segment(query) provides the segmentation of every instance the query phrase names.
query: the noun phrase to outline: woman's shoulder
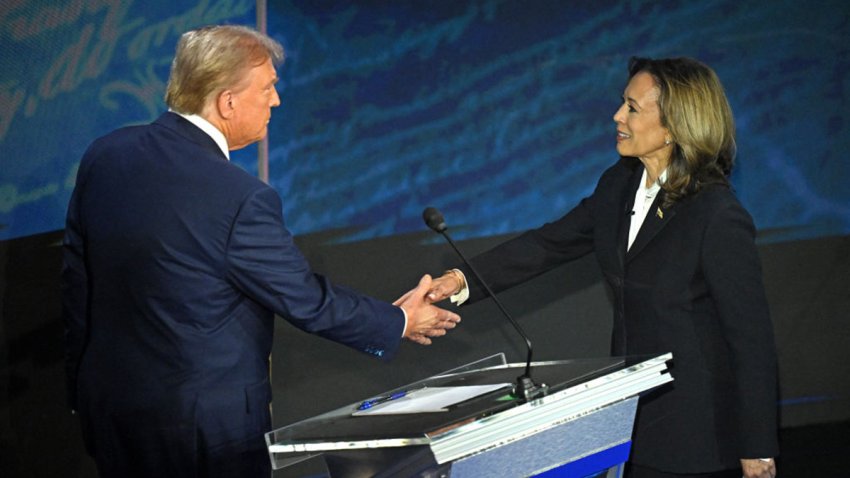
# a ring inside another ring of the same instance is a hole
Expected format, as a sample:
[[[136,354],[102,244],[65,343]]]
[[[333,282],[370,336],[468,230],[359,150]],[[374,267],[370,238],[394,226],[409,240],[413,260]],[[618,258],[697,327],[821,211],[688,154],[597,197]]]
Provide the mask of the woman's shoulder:
[[[631,178],[632,176],[639,167],[642,167],[642,163],[636,158],[630,157],[620,157],[619,160],[605,170],[602,175],[601,180],[610,180]]]
[[[613,171],[612,170],[624,172],[630,174],[634,172],[639,168],[642,167],[642,164],[638,158],[632,157],[620,157],[618,161],[613,165],[609,169],[609,171]]]
[[[740,206],[740,203],[734,191],[730,185],[717,183],[704,185],[698,192],[690,196],[690,200],[695,203],[707,207]]]
[[[724,222],[732,218],[743,219],[748,223],[752,223],[752,217],[739,200],[730,186],[719,184],[711,184],[705,186],[698,192],[685,199],[683,204],[686,208],[687,214],[695,218],[701,218],[700,221],[714,223],[716,219],[725,218],[719,221]]]

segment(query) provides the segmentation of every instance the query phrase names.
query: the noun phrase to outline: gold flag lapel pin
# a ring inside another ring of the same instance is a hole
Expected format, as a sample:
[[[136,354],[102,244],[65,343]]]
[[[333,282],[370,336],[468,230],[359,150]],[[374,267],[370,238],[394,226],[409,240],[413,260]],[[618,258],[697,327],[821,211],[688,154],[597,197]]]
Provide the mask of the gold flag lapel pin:
[[[656,216],[660,219],[663,219],[663,212],[661,208],[659,207],[658,207],[656,212]]]

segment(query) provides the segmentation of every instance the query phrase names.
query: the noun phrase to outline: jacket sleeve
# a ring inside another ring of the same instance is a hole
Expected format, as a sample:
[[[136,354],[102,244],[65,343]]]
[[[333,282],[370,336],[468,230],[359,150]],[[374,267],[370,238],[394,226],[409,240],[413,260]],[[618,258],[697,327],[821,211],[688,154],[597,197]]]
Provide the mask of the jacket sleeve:
[[[279,196],[270,188],[262,188],[250,194],[242,204],[231,230],[227,252],[227,269],[229,277],[243,293],[301,329],[385,359],[392,357],[397,350],[404,329],[404,315],[400,308],[331,283],[328,279],[313,272],[284,225]]]
[[[761,266],[754,239],[755,230],[751,217],[736,201],[718,209],[707,226],[702,255],[703,271],[718,314],[721,329],[729,350],[733,369],[735,374],[737,412],[741,447],[740,458],[775,457],[778,453],[777,424],[777,362],[773,330],[763,284]]]
[[[616,186],[621,176],[628,176],[630,172],[618,164],[603,173],[594,192],[562,217],[533,230],[528,231],[493,248],[475,257],[471,261],[475,268],[494,291],[498,292],[520,284],[567,262],[580,258],[594,250],[594,228],[596,224],[595,218],[603,208],[600,206],[606,201],[610,201],[610,194],[605,192]],[[466,266],[459,267],[467,279],[470,295],[470,303],[485,298],[485,292]]]
[[[77,370],[84,349],[87,335],[89,293],[84,234],[78,208],[83,187],[82,182],[83,170],[81,166],[76,185],[71,197],[67,211],[65,233],[63,241],[63,259],[60,284],[64,333],[67,398],[69,406],[73,409],[77,408],[76,391]]]

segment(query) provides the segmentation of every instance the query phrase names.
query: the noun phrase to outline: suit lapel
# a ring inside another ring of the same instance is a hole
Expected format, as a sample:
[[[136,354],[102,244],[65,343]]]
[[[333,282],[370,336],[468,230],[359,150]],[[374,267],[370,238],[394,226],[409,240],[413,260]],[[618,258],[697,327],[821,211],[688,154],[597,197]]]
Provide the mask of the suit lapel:
[[[632,174],[630,179],[626,185],[626,189],[624,193],[625,200],[624,213],[621,217],[617,237],[617,245],[616,249],[618,253],[619,264],[622,270],[624,270],[629,229],[631,222],[631,216],[630,212],[633,210],[635,195],[637,189],[643,172],[643,166],[636,167]]]
[[[652,204],[631,247],[626,254],[626,262],[631,261],[672,219],[676,212],[678,202],[666,210],[661,208],[665,193],[663,189],[660,190]]]

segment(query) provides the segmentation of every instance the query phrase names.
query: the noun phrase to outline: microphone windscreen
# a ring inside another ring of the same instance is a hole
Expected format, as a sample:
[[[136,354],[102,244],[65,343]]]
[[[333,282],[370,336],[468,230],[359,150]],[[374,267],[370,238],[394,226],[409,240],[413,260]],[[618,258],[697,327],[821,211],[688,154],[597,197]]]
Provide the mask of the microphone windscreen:
[[[440,211],[433,207],[427,207],[423,212],[423,218],[427,226],[431,229],[439,233],[443,232],[448,228],[444,220],[443,216]]]

